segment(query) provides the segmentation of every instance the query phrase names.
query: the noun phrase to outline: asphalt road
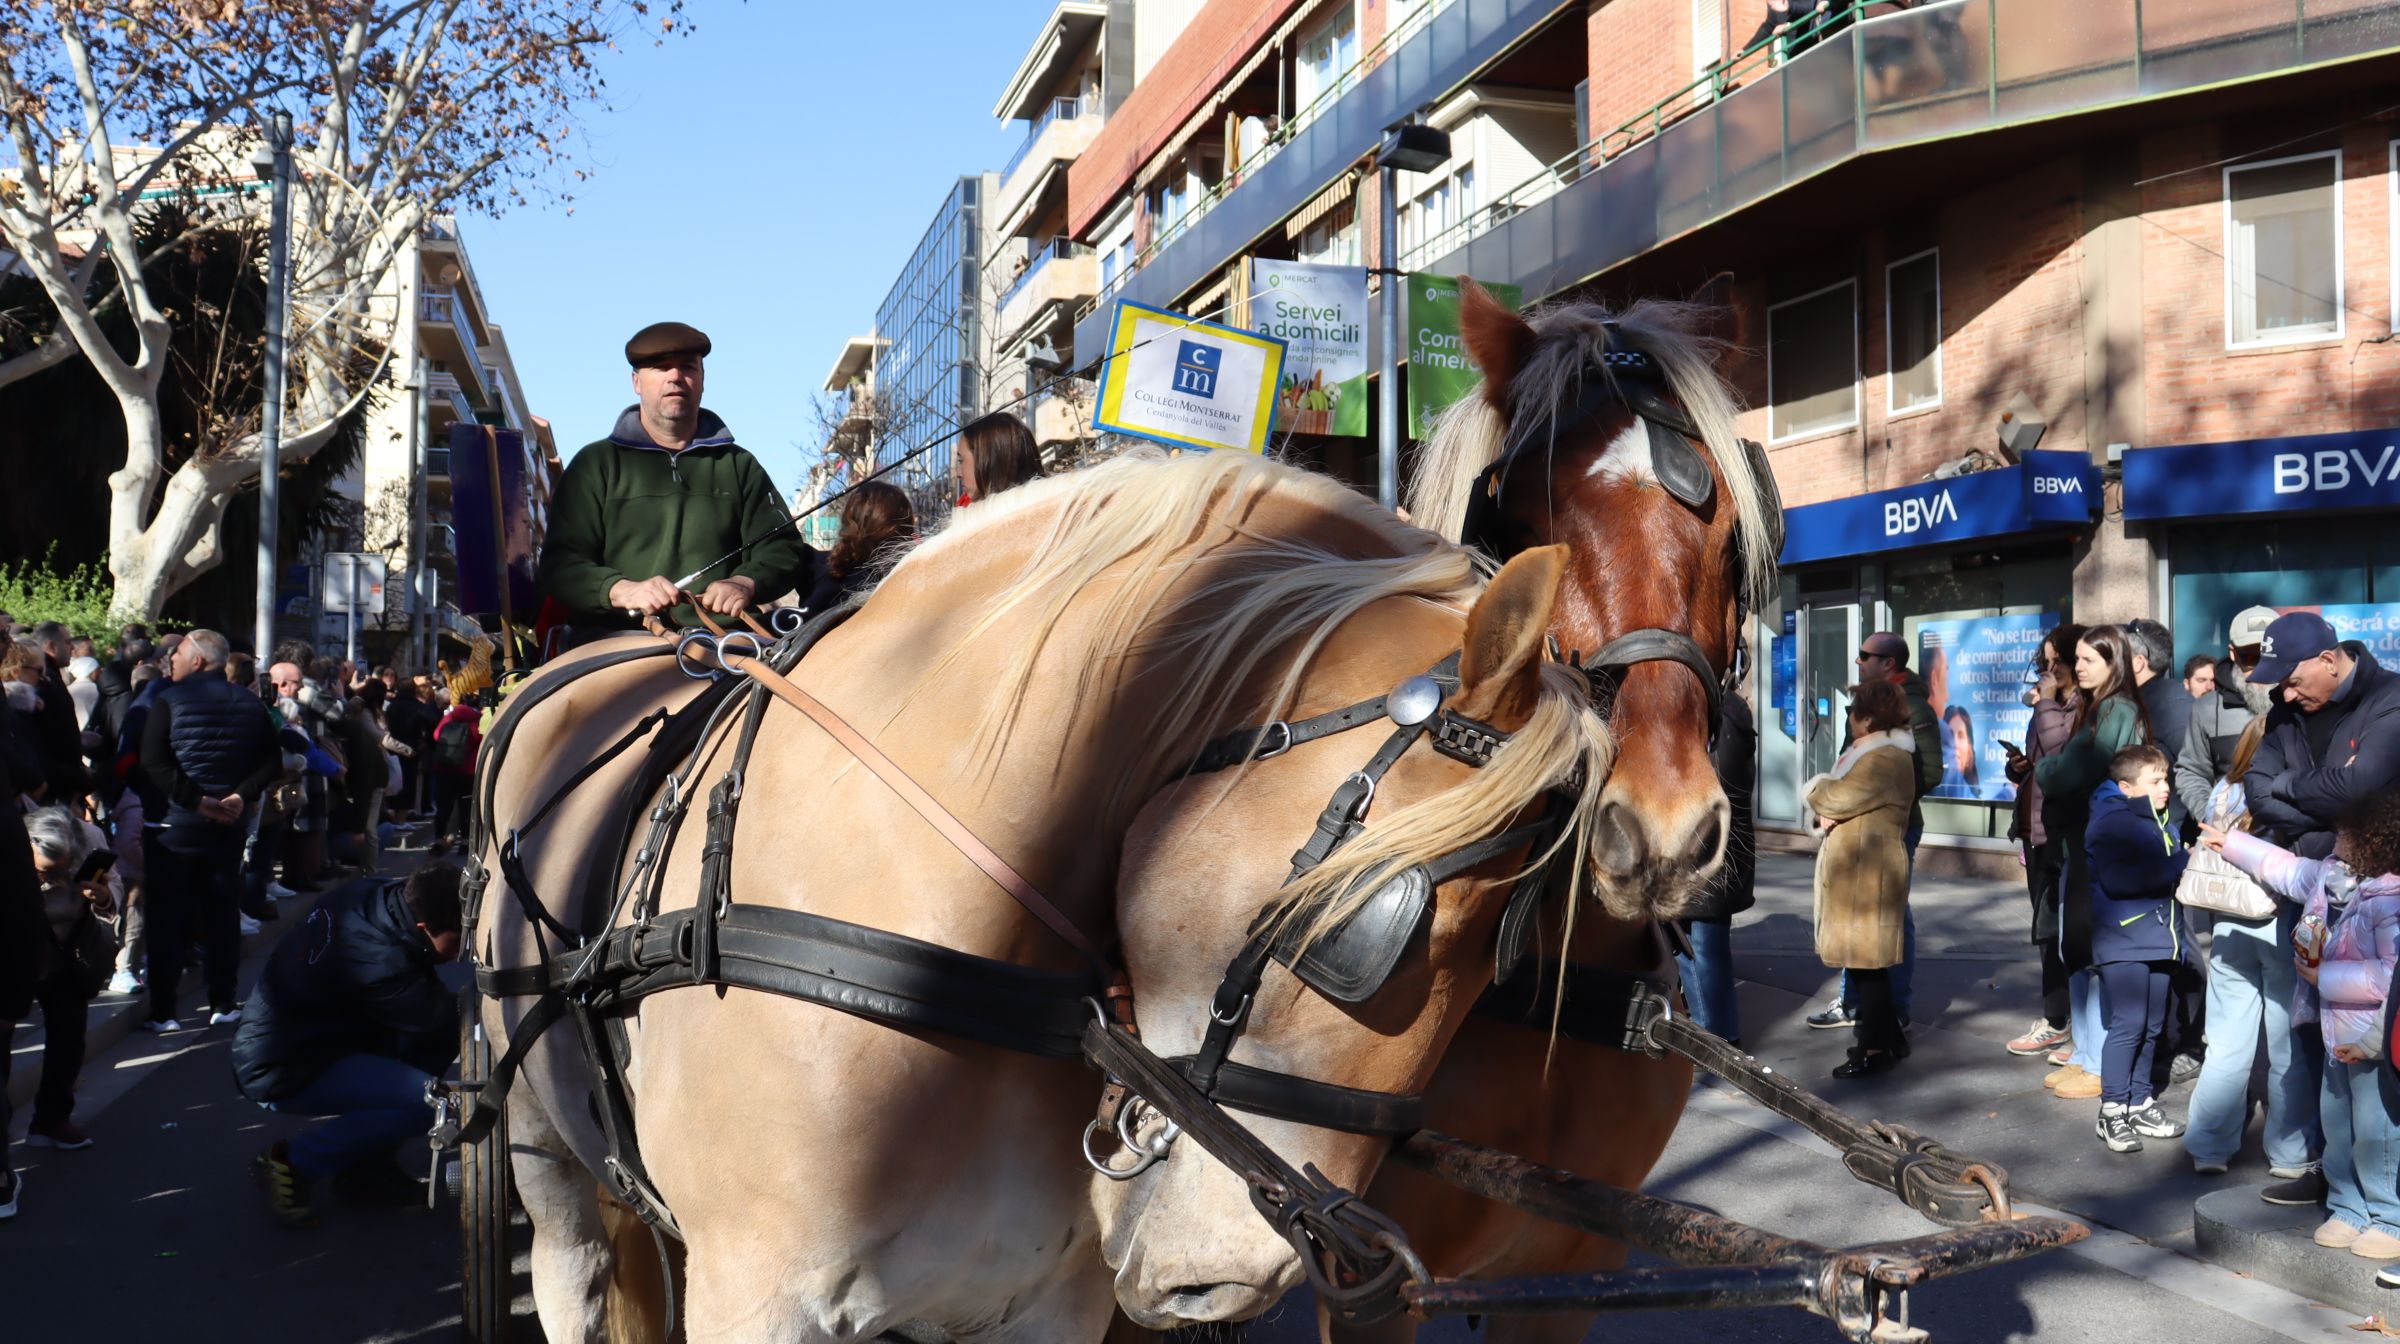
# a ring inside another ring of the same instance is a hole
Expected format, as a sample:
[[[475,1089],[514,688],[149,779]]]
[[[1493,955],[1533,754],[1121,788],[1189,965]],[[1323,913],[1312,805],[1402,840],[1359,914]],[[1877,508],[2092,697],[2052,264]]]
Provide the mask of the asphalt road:
[[[189,1344],[277,1339],[333,1344],[452,1339],[457,1323],[453,1212],[327,1205],[322,1227],[290,1232],[270,1222],[246,1169],[250,1156],[299,1122],[265,1114],[234,1094],[227,1061],[230,1027],[157,1038],[136,1034],[86,1066],[78,1116],[98,1140],[90,1151],[7,1150],[25,1180],[24,1212],[0,1228],[0,1296],[8,1340],[156,1338]],[[2095,1156],[2087,1125],[2038,1095],[2038,1072],[1993,1046],[2022,1025],[2028,976],[2005,888],[1959,882],[1921,886],[1918,905],[1923,950],[1916,1058],[1882,1085],[1918,1092],[1826,1093],[1860,1110],[1900,1111],[1906,1098],[1942,1096],[1972,1106],[1995,1143],[2014,1134],[2031,1157],[2011,1157],[2017,1184],[2095,1224],[2091,1240],[2071,1250],[1941,1283],[1917,1294],[1912,1320],[1942,1344],[2035,1340],[2199,1344],[2354,1340],[2349,1316],[2190,1257],[2190,1176],[2173,1144],[2136,1166]],[[1719,1088],[1701,1089],[1649,1189],[1766,1227],[1823,1242],[1856,1244],[1921,1234],[1932,1226],[1848,1177],[1825,1145]],[[1794,932],[1795,905],[1805,911],[1805,868],[1770,859],[1762,878],[1762,905],[1736,927],[1747,1039],[1760,1056],[1811,1079],[1838,1054],[1837,1033],[1807,1032],[1796,1020],[1827,983]],[[1793,1310],[1622,1316],[1601,1323],[1590,1340],[1832,1342],[1830,1326]],[[1260,1344],[1293,1344],[1313,1337],[1306,1303],[1294,1301],[1241,1335]],[[1482,1339],[1459,1321],[1423,1331],[1428,1344]],[[2040,1140],[2081,1126],[2082,1140]]]

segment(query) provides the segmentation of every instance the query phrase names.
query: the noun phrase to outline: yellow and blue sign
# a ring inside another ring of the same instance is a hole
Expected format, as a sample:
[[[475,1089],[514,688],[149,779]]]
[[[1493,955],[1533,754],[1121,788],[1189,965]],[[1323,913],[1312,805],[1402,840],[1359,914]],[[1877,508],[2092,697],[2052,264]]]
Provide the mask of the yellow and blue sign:
[[[1109,347],[1101,378],[1095,422],[1096,428],[1190,448],[1263,452],[1275,424],[1275,395],[1286,347],[1280,340],[1121,299],[1111,317]]]

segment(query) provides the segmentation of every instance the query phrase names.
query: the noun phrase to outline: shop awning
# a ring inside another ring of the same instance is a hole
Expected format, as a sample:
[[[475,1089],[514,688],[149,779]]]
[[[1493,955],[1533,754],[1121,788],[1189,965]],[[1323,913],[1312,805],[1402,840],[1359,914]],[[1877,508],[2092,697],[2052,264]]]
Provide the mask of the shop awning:
[[[2127,520],[2162,520],[2400,506],[2400,428],[2133,450],[2124,456],[2124,507]]]
[[[1779,562],[1786,567],[1891,551],[1953,545],[2044,530],[2082,528],[2099,513],[2099,475],[2085,454],[2067,452],[2035,452],[2020,465],[1916,484],[1785,510],[1786,542]]]

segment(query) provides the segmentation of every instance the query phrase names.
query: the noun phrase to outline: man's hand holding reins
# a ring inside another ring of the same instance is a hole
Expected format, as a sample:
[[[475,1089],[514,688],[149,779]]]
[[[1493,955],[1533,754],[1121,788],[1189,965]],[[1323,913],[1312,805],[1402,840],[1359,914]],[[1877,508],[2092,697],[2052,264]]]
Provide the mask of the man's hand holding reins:
[[[697,605],[703,610],[722,616],[738,616],[752,606],[756,587],[755,581],[745,577],[735,576],[713,582],[696,597]]]
[[[684,600],[683,592],[670,580],[661,575],[644,580],[619,580],[610,586],[608,601],[612,607],[642,615],[652,615],[674,607]]]

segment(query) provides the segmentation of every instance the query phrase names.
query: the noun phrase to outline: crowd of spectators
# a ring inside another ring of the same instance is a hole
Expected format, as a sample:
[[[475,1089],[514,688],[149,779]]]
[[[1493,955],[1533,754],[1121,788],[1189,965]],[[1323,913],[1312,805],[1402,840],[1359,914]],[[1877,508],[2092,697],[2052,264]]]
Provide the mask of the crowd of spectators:
[[[156,1034],[239,1025],[245,1014],[235,986],[243,939],[275,923],[287,903],[381,870],[384,844],[415,829],[441,850],[463,842],[482,712],[430,677],[327,658],[303,642],[286,642],[262,658],[208,629],[162,634],[131,624],[109,635],[42,622],[22,627],[0,612],[0,683],[8,696],[0,727],[0,855],[0,1020],[13,1024],[39,1009],[44,1028],[41,1079],[26,1139],[32,1146],[77,1151],[94,1143],[72,1114],[88,1004],[101,994],[129,995],[142,1005],[139,1028]],[[0,1219],[16,1213],[19,1178],[0,1163]],[[0,1051],[0,1130],[10,1118],[4,1085],[12,1052]],[[187,997],[185,969],[198,961],[198,998]]]

